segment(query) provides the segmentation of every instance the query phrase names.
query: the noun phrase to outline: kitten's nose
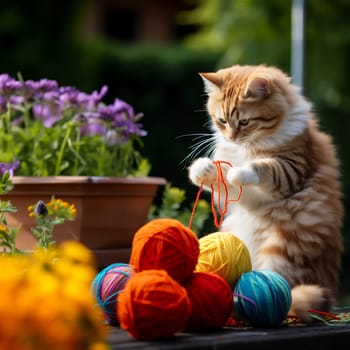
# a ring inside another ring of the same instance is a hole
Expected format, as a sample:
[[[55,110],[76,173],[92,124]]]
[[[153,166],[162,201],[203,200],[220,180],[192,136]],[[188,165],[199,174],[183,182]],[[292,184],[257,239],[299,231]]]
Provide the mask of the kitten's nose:
[[[235,141],[237,138],[237,133],[235,132],[233,132],[229,137],[230,140]]]

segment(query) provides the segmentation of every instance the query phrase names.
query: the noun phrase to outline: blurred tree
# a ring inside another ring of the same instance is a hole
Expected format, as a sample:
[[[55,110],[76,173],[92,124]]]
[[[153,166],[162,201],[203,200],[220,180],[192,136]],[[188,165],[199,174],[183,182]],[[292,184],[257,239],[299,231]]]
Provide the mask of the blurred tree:
[[[23,0],[0,0],[1,9],[0,14],[0,54],[1,71],[14,75],[20,71],[25,78],[32,79],[46,78],[59,79],[61,84],[66,83],[76,83],[77,71],[81,72],[83,61],[77,47],[79,20],[79,16],[83,15],[87,0],[54,0],[50,1],[36,0],[29,1]],[[80,74],[83,80],[84,75]]]
[[[289,40],[290,26],[290,1],[270,0],[201,0],[198,8],[192,11],[184,12],[179,16],[180,23],[192,23],[201,26],[201,30],[195,34],[186,37],[185,44],[191,47],[205,47],[213,50],[225,52],[218,63],[218,67],[229,66],[233,64],[257,64],[262,63],[276,65],[286,70],[289,66],[290,44]]]
[[[350,24],[347,17],[350,12],[350,0],[336,0],[331,2],[324,0],[307,0],[306,32],[306,67],[305,92],[314,103],[316,112],[320,115],[322,126],[333,135],[340,155],[343,175],[344,190],[348,198],[350,194],[350,145],[350,139],[348,135],[350,128],[350,100],[348,78],[350,74]],[[345,197],[346,202],[350,200]]]

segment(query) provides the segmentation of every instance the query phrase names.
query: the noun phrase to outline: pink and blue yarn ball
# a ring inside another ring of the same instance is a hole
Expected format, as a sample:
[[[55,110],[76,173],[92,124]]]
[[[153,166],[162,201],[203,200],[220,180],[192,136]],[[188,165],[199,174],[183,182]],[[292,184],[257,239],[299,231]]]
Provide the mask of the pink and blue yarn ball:
[[[267,270],[254,270],[241,275],[236,284],[234,290],[234,316],[243,321],[255,327],[272,327],[279,326],[286,317],[291,306],[291,290],[287,281],[279,274],[275,272]]]
[[[135,273],[134,269],[131,265],[122,263],[114,263],[101,270],[95,277],[92,283],[92,291],[96,299],[98,304],[102,309],[105,315],[107,323],[111,325],[118,325],[117,312],[118,296],[124,289],[126,284]]]

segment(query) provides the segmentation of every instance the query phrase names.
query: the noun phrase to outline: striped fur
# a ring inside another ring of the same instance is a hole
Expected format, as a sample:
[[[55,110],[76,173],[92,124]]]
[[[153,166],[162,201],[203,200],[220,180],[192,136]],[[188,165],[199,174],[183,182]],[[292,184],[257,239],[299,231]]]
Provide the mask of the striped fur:
[[[239,203],[233,203],[221,229],[235,234],[246,243],[251,254],[254,269],[270,269],[284,276],[293,288],[293,302],[291,311],[306,321],[308,309],[326,309],[333,305],[336,298],[343,245],[340,231],[343,216],[337,156],[330,136],[320,131],[316,117],[311,113],[311,104],[298,94],[298,89],[290,83],[290,79],[277,68],[262,66],[235,66],[213,73],[201,73],[208,96],[207,108],[212,121],[212,127],[215,138],[215,150],[213,159],[229,161],[234,167],[225,166],[224,170],[232,199],[236,195],[238,186],[243,185],[243,194]],[[188,170],[191,181],[199,186],[202,181],[207,189],[216,182],[216,169],[209,158],[203,157],[194,161]]]

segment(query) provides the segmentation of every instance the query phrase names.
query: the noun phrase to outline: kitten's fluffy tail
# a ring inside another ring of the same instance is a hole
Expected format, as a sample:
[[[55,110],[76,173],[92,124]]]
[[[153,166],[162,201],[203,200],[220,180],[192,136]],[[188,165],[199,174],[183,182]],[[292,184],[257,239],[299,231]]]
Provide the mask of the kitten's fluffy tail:
[[[308,310],[329,311],[331,307],[333,299],[328,289],[317,285],[299,285],[294,287],[291,291],[292,297],[292,304],[289,313],[291,315],[297,316],[300,319],[305,322],[309,322],[313,320]]]

